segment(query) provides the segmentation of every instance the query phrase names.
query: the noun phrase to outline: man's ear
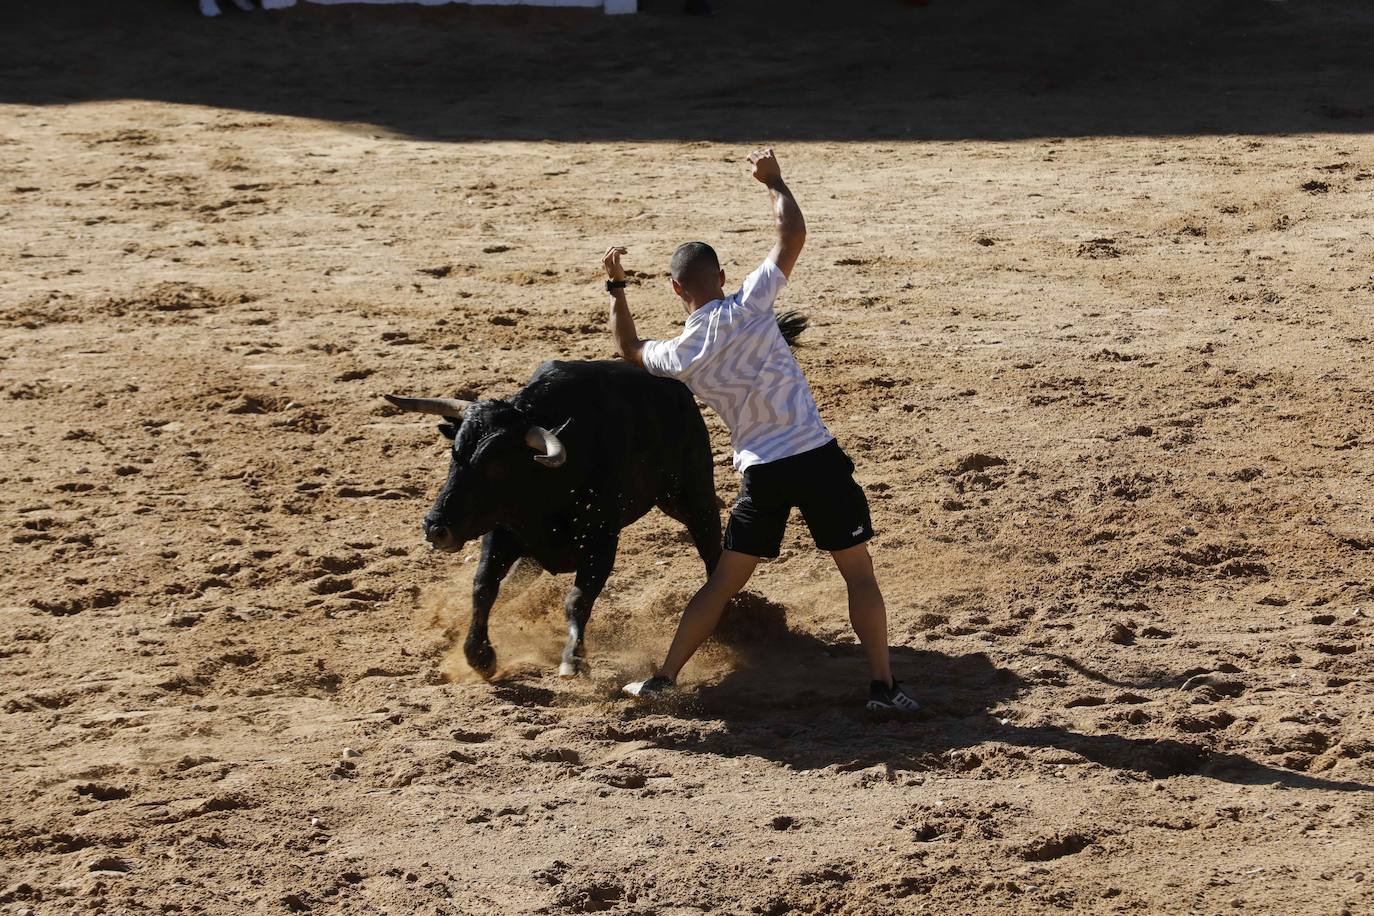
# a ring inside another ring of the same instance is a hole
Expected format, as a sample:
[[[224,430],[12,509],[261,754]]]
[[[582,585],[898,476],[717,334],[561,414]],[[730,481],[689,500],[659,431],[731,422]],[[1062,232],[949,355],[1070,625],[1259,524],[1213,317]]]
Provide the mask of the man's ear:
[[[725,283],[725,272],[722,267],[719,271],[719,283],[723,290]]]
[[[457,427],[450,423],[442,423],[437,426],[437,428],[445,438],[452,440],[456,437]]]
[[[684,289],[683,287],[676,278],[671,278],[670,281],[674,294],[680,298],[684,298]]]

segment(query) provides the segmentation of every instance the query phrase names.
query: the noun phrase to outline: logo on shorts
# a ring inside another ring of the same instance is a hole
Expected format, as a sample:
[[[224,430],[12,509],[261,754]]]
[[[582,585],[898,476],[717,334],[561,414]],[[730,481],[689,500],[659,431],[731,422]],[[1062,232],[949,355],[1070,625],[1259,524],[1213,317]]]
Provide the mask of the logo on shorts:
[[[864,526],[860,526],[851,532],[851,536],[858,536],[862,535],[865,531]]]

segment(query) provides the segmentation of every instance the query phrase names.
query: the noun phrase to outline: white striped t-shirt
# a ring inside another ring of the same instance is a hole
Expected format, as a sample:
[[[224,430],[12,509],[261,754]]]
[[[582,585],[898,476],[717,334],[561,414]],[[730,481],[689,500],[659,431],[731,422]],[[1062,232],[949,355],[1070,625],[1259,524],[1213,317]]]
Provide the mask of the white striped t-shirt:
[[[766,260],[743,281],[740,291],[698,308],[688,316],[683,333],[673,340],[645,341],[641,354],[644,367],[653,374],[679,379],[721,416],[731,431],[736,471],[743,473],[749,466],[775,461],[825,445],[833,438],[821,419],[806,378],[778,328],[772,305],[787,279],[772,261]]]

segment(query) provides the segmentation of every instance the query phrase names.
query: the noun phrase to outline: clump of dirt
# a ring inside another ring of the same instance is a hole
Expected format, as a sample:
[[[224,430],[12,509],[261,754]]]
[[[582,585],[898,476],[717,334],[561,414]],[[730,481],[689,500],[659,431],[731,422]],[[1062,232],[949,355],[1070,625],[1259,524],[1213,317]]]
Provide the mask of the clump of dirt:
[[[257,297],[249,292],[228,292],[213,290],[191,283],[179,281],[165,281],[156,284],[150,288],[130,295],[109,297],[98,303],[99,310],[113,317],[143,316],[193,311],[210,311],[255,302]]]
[[[1076,251],[1078,257],[1090,259],[1113,259],[1121,257],[1121,251],[1114,238],[1095,238],[1083,242],[1078,245]]]

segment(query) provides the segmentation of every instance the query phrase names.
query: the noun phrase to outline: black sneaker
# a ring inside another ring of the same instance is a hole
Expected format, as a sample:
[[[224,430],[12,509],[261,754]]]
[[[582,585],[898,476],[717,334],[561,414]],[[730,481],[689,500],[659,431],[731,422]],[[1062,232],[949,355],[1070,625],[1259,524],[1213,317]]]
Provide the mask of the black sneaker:
[[[921,706],[900,682],[894,679],[891,687],[880,681],[872,681],[870,685],[870,697],[865,708],[870,711],[892,711],[911,714],[918,712]]]
[[[656,675],[646,680],[629,683],[623,687],[623,691],[626,695],[643,699],[651,699],[663,697],[674,688],[674,680],[662,675]]]

